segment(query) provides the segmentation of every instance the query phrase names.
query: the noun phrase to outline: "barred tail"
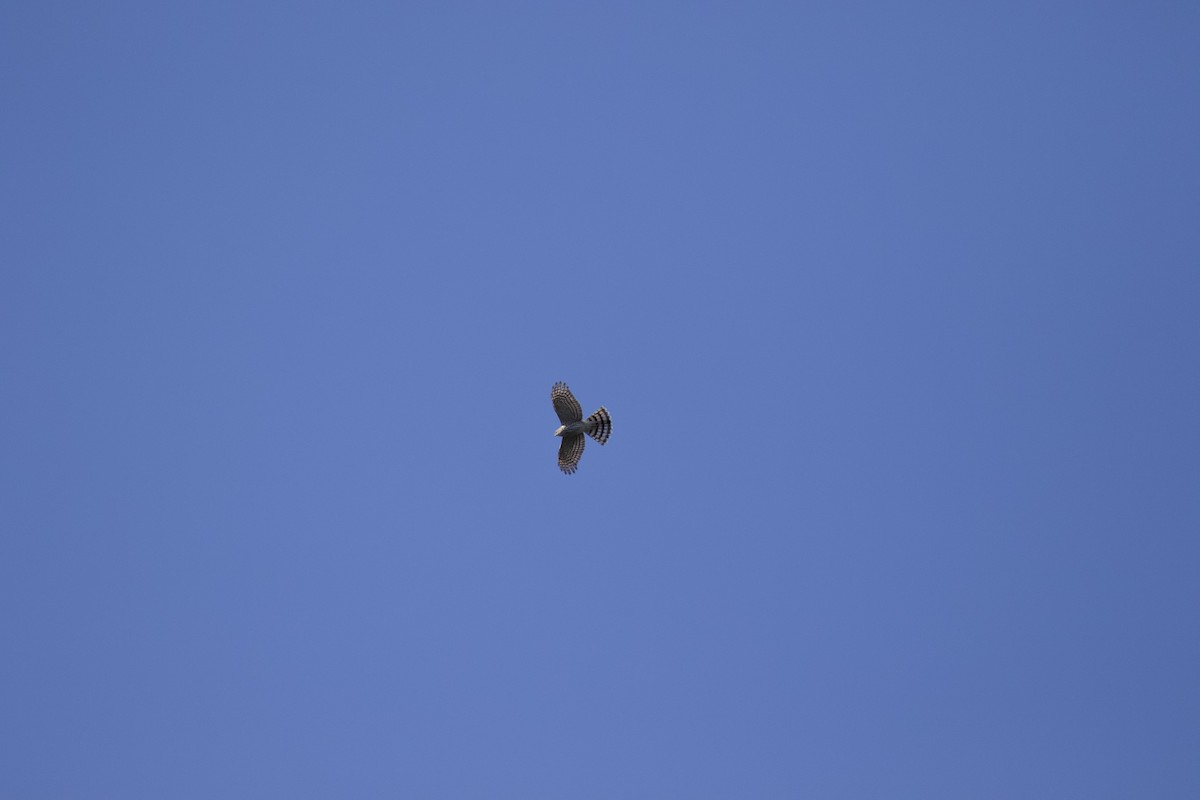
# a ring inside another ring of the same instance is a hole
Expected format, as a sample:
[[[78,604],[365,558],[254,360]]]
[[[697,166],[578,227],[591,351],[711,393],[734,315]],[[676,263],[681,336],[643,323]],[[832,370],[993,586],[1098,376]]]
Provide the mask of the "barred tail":
[[[605,408],[601,408],[588,417],[586,421],[588,428],[587,433],[602,445],[606,444],[611,433],[612,427],[611,417]]]

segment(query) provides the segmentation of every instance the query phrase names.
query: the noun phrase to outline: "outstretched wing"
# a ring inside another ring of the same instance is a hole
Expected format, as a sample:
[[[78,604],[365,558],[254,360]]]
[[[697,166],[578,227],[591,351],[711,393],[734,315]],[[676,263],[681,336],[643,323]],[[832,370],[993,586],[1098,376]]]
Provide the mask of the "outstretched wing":
[[[555,411],[561,422],[565,425],[582,420],[582,407],[564,382],[556,382],[552,388],[552,401]]]
[[[563,436],[558,453],[558,465],[565,474],[572,474],[576,469],[584,451],[586,438],[582,433],[569,436]]]

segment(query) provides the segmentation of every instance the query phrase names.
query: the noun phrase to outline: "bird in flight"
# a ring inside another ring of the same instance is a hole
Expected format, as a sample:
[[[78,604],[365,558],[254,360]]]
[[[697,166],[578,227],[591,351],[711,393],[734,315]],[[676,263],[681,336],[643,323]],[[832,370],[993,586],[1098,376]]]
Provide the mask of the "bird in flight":
[[[591,436],[602,445],[606,443],[611,433],[612,423],[608,412],[603,406],[587,418],[583,420],[582,407],[564,382],[558,382],[553,385],[551,395],[555,411],[562,424],[554,433],[561,438],[558,456],[558,467],[566,474],[574,473],[582,456],[586,440],[585,434]]]

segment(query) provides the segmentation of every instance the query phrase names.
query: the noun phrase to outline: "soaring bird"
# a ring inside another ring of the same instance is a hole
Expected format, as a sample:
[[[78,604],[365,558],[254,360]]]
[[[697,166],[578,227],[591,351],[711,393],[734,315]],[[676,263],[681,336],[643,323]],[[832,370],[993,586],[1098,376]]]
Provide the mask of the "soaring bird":
[[[553,385],[551,395],[555,411],[562,424],[553,434],[562,438],[558,455],[558,467],[566,474],[574,473],[582,456],[586,440],[585,434],[591,436],[602,445],[606,443],[611,433],[612,425],[610,416],[604,406],[583,420],[581,405],[564,382],[558,382]]]

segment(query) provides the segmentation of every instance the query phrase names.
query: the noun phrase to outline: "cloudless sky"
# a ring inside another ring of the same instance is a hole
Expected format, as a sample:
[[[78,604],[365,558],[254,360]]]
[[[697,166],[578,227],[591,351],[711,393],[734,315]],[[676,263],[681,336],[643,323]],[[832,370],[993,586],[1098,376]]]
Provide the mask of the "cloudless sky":
[[[1194,3],[8,3],[0,11],[0,797],[819,798],[1196,798],[1200,788],[1200,8]],[[608,446],[589,444],[576,475],[559,474],[549,388],[559,379],[615,421]]]

